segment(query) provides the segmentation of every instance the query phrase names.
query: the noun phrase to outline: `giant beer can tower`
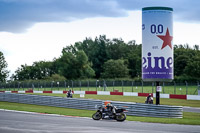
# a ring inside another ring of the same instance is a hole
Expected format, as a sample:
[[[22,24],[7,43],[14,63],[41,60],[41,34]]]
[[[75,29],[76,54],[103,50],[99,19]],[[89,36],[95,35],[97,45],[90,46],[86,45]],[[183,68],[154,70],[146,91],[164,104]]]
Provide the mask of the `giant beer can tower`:
[[[173,66],[174,62],[173,53],[173,19],[172,12],[173,14],[173,9],[168,7],[144,7],[146,8],[142,8],[142,77],[143,81],[154,81],[158,82],[163,81],[169,82],[173,80],[174,76]]]

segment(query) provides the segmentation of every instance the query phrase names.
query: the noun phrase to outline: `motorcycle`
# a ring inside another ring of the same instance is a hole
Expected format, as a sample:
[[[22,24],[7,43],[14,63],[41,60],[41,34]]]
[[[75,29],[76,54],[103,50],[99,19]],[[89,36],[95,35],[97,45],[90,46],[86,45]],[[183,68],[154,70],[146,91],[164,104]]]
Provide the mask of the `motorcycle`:
[[[148,104],[153,104],[153,97],[150,97],[148,101],[146,99],[145,103]]]
[[[123,112],[127,111],[124,109],[117,109],[116,107],[116,113],[114,113],[110,110],[107,109],[103,106],[102,106],[98,108],[96,112],[96,113],[93,114],[92,117],[94,120],[107,119],[115,120],[119,121],[123,121],[126,120],[126,114]]]
[[[67,94],[67,98],[72,98],[72,91],[68,91]]]

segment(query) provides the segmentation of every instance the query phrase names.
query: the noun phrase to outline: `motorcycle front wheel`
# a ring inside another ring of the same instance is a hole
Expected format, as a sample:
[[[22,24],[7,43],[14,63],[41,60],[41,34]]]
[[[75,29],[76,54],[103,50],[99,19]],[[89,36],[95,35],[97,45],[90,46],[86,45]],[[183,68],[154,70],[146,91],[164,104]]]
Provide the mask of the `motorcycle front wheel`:
[[[100,120],[102,118],[102,114],[103,113],[97,112],[93,114],[92,117],[94,120]]]
[[[126,114],[122,113],[120,115],[116,115],[116,120],[119,121],[124,121],[126,118]]]

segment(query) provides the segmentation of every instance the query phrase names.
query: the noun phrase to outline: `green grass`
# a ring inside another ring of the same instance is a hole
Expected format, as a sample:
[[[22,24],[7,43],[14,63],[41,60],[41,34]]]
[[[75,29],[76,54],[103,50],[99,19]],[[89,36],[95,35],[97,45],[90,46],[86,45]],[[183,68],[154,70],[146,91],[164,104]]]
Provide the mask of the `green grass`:
[[[1,109],[16,110],[20,111],[37,112],[41,113],[56,114],[65,115],[74,116],[87,117],[91,117],[91,115],[96,111],[82,110],[74,109],[64,108],[56,107],[44,106],[36,105],[26,104],[18,103],[4,102],[0,102],[0,107]]]
[[[89,94],[91,95],[85,95],[85,98],[90,99],[98,99],[103,100],[120,101],[129,102],[144,103],[144,102],[146,99],[146,97],[132,96],[125,96],[109,95],[93,95]],[[198,100],[191,100],[177,99],[173,99],[161,98],[160,100],[160,104],[165,105],[182,106],[199,107],[200,107],[200,101]],[[54,94],[44,93],[42,94],[36,94],[39,95],[44,95],[53,96],[66,97],[66,95],[64,94]],[[80,95],[77,94],[73,94],[73,97],[76,98],[80,98]],[[154,104],[155,102],[155,97],[154,99]],[[35,93],[34,95],[36,95]]]
[[[173,124],[179,124],[194,125],[200,125],[200,113],[199,113],[183,112],[183,117],[182,119],[172,118],[163,118],[147,117],[141,117],[131,116],[127,116],[127,120],[134,121],[148,122],[157,123]]]
[[[24,111],[35,112],[52,114],[56,114],[74,116],[87,117],[91,117],[94,112],[95,114],[95,111],[84,110],[72,109],[55,107],[43,106],[26,104],[16,103],[4,102],[0,102],[0,108],[2,109],[15,110]],[[128,116],[127,115],[127,120],[132,121],[150,122],[157,123],[177,124],[196,125],[200,125],[200,113],[191,113],[185,112],[183,113],[183,117],[182,119],[178,118],[162,118],[146,117]]]

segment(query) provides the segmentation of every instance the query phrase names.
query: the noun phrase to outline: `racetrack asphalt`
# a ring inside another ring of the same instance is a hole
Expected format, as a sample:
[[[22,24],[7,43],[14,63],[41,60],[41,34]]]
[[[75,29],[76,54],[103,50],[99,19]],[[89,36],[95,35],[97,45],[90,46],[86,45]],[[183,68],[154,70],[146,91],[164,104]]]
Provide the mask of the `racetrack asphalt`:
[[[167,124],[153,123],[149,123],[129,121],[119,122],[112,120],[104,120],[96,121],[90,118],[73,117],[67,116],[57,115],[53,115],[34,113],[30,113],[14,111],[0,110],[0,133],[95,133],[102,133],[106,132],[121,133],[160,133],[160,132],[165,133],[181,133],[188,133],[190,132],[195,133],[199,133],[200,129],[200,126],[190,125]]]

